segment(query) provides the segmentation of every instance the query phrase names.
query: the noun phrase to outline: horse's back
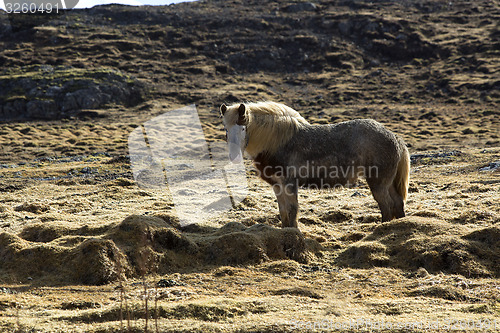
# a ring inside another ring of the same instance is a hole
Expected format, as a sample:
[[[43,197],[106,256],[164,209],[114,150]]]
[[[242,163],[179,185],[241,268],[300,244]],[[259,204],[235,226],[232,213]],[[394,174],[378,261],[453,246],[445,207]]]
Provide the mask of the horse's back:
[[[334,124],[322,125],[316,125],[319,127],[324,127],[327,129],[331,136],[343,137],[347,136],[353,139],[362,139],[368,137],[372,139],[388,139],[392,140],[395,139],[395,134],[390,131],[380,123],[372,119],[355,119]]]
[[[371,147],[385,148],[389,149],[398,147],[402,142],[396,135],[380,123],[372,119],[357,119],[339,123],[337,124],[329,125],[330,138],[341,138],[342,141],[348,141],[348,146],[359,146],[355,148],[364,150]]]
[[[291,141],[283,148],[282,153],[291,156],[295,159],[290,164],[301,164],[305,161],[316,161],[322,164],[345,166],[352,165],[376,166],[381,168],[385,168],[396,164],[405,148],[403,142],[396,135],[374,120],[368,119],[356,119],[335,124],[321,125],[311,125],[297,133]],[[290,154],[285,152],[294,152]]]
[[[344,151],[365,150],[371,148],[391,147],[400,145],[402,142],[394,133],[390,131],[377,121],[370,119],[356,119],[335,124],[321,125],[312,125],[297,134],[294,139],[295,143],[305,145],[311,148],[316,147],[316,150],[322,150],[324,154],[326,150],[332,150],[340,152]]]
[[[341,144],[336,147],[336,150],[342,151],[347,155],[355,155],[362,156],[363,164],[377,165],[381,166],[385,164],[392,164],[398,161],[404,148],[404,143],[397,135],[378,122],[372,119],[357,119],[331,125],[330,130],[330,139],[342,137],[340,140]]]

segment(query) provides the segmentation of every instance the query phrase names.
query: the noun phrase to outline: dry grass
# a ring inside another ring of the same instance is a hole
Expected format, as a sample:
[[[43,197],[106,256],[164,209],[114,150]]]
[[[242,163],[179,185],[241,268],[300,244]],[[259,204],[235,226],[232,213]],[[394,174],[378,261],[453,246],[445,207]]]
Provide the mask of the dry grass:
[[[1,193],[4,225],[1,256],[14,255],[15,261],[3,260],[1,301],[2,325],[4,329],[35,330],[46,332],[83,330],[90,332],[132,331],[157,330],[161,332],[190,331],[230,332],[235,331],[286,331],[299,324],[325,320],[339,325],[355,318],[394,323],[455,320],[493,321],[499,318],[498,252],[499,208],[499,184],[495,182],[498,172],[479,172],[479,167],[498,157],[498,150],[467,149],[456,159],[442,163],[417,164],[412,167],[412,191],[407,206],[409,218],[380,224],[376,205],[365,186],[331,192],[300,191],[301,217],[299,227],[305,235],[307,254],[298,262],[263,245],[267,236],[279,243],[282,232],[272,227],[258,228],[262,233],[252,233],[258,223],[279,224],[277,208],[270,189],[256,178],[250,178],[251,197],[234,210],[216,219],[221,228],[181,230],[170,212],[171,203],[161,192],[146,192],[122,180],[97,181],[91,177],[92,185],[81,184],[85,178],[72,177],[75,183],[56,180],[39,181],[14,191]],[[43,169],[56,175],[77,167],[99,168],[99,174],[111,175],[125,166],[106,162],[112,158],[103,156],[83,162],[45,162]],[[25,165],[1,170],[5,180],[17,181],[11,175],[20,170],[26,178],[40,170],[38,166]],[[98,256],[108,243],[116,244],[116,257]],[[86,251],[86,257],[78,257],[78,252],[87,241],[97,245],[96,252]],[[81,282],[100,283],[96,277],[108,277],[104,286],[82,286]],[[93,280],[84,281],[73,272],[86,271]],[[34,264],[30,258],[46,258]],[[292,243],[292,247],[299,249],[302,245]]]

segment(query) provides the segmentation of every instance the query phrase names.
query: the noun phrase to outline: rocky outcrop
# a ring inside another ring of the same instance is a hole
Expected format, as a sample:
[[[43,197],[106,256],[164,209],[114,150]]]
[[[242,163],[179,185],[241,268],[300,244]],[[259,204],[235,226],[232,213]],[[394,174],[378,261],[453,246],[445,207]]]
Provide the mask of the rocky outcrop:
[[[145,91],[145,86],[130,75],[126,75],[119,71],[105,68],[91,69],[81,69],[70,67],[55,67],[47,65],[24,67],[12,70],[0,77],[0,121],[43,119],[60,119],[74,115],[82,110],[101,108],[107,105],[112,104],[131,106],[138,104],[144,99]]]

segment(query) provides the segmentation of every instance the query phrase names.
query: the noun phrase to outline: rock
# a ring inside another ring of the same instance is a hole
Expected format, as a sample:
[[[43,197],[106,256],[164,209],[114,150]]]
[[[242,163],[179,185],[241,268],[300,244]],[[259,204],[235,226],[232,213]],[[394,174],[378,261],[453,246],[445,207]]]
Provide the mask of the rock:
[[[349,35],[351,31],[352,26],[351,21],[347,20],[349,21],[343,21],[338,24],[338,28],[341,34],[345,35]]]
[[[430,112],[427,112],[420,116],[419,119],[431,119],[435,117],[437,117],[437,113],[433,111],[428,111]]]
[[[163,288],[167,288],[175,286],[185,286],[186,284],[180,281],[175,280],[171,279],[162,279],[157,282],[157,286]]]
[[[127,106],[133,106],[142,101],[146,87],[133,78],[118,71],[104,68],[92,69],[79,69],[71,67],[55,67],[42,65],[23,67],[13,69],[0,79],[0,104],[4,104],[0,111],[0,121],[27,120],[40,119],[44,120],[59,119],[73,115],[84,109],[96,109],[101,108],[111,103]]]
[[[493,171],[500,170],[500,159],[499,161],[493,162],[491,163],[487,166],[480,168],[479,171]]]
[[[416,271],[415,276],[421,278],[425,278],[429,276],[430,275],[426,269],[422,267],[421,267]]]
[[[461,156],[462,152],[457,150],[453,150],[451,151],[440,152],[432,153],[427,153],[411,154],[410,159],[412,164],[418,163],[422,161],[425,161],[435,163],[443,163],[450,160],[455,156]]]
[[[306,11],[316,11],[317,7],[314,3],[310,2],[302,2],[304,3],[299,3],[291,4],[285,7],[283,11],[291,13],[296,13]]]

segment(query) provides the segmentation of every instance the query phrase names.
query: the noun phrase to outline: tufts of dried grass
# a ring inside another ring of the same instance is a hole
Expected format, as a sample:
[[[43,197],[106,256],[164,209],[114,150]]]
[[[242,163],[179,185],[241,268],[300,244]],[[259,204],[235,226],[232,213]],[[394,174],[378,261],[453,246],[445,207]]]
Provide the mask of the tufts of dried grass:
[[[463,275],[469,277],[495,277],[500,276],[500,261],[498,257],[500,246],[500,228],[496,226],[472,231],[466,227],[445,222],[440,220],[413,216],[384,223],[375,228],[372,232],[358,242],[352,244],[342,251],[337,259],[339,265],[360,268],[369,268],[374,266],[391,267],[415,271],[422,267],[431,272],[445,272]]]
[[[267,225],[257,224],[249,228],[240,223],[230,223],[220,228],[199,229],[191,228],[189,232],[180,230],[171,224],[169,219],[164,214],[160,217],[152,216],[131,215],[118,224],[100,228],[81,227],[72,229],[59,222],[35,223],[27,226],[17,235],[10,233],[0,233],[0,270],[7,281],[13,280],[22,281],[27,279],[47,283],[77,283],[89,285],[100,285],[130,277],[142,277],[152,272],[160,274],[196,267],[202,264],[233,265],[262,263],[271,260],[294,260],[305,264],[321,247],[315,240],[308,240],[295,228],[278,229]]]

